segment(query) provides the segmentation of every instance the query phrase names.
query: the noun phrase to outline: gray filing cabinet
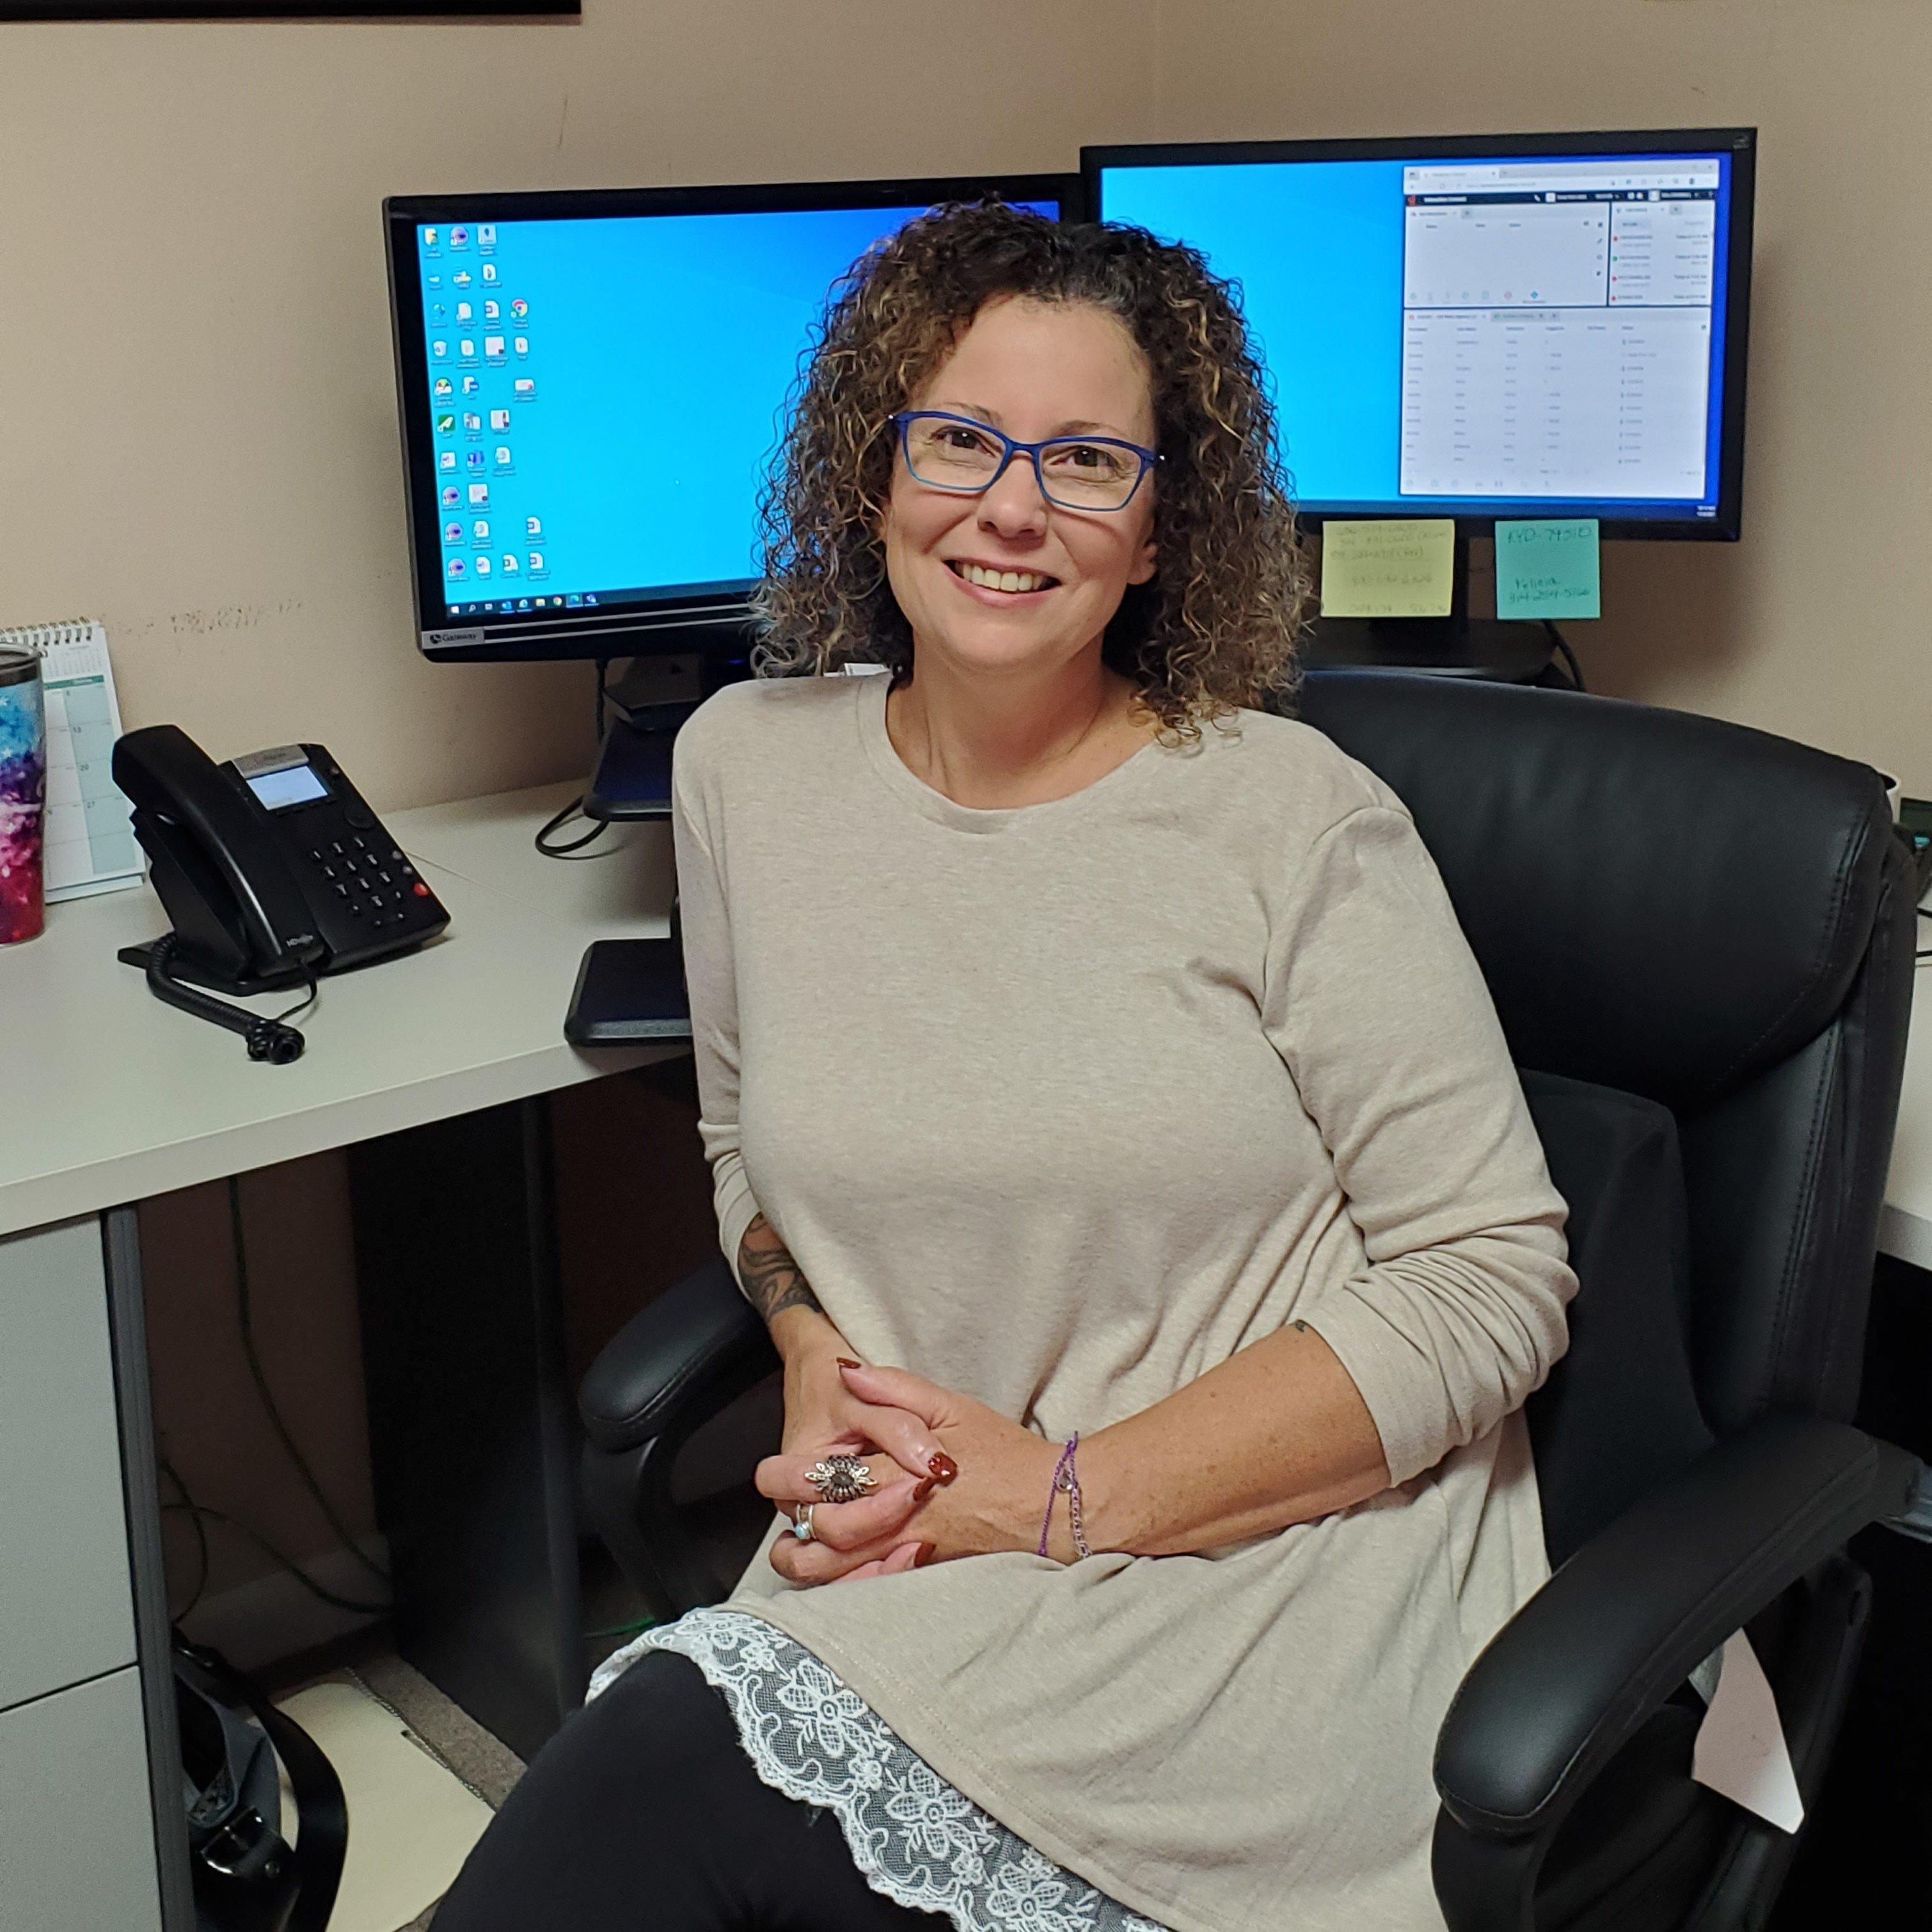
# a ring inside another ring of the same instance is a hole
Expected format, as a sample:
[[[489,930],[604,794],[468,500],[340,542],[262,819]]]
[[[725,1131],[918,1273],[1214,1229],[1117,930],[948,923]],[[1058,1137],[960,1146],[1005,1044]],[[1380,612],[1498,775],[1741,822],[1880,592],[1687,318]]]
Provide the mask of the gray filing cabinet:
[[[0,1240],[0,1932],[158,1932],[161,1924],[146,1705],[137,1664],[134,1596],[102,1222],[92,1217]]]

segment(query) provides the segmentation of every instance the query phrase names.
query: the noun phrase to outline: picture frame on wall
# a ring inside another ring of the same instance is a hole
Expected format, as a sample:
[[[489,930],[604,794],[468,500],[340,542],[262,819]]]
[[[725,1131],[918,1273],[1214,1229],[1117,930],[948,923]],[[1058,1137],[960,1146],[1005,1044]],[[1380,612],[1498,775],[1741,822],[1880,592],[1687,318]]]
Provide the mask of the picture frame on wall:
[[[224,4],[223,0],[0,0],[0,23],[55,21],[268,20],[291,20],[362,21],[376,20],[429,22],[510,16],[542,20],[574,19],[581,16],[580,0],[328,0],[327,4],[301,4],[299,0],[243,0]]]

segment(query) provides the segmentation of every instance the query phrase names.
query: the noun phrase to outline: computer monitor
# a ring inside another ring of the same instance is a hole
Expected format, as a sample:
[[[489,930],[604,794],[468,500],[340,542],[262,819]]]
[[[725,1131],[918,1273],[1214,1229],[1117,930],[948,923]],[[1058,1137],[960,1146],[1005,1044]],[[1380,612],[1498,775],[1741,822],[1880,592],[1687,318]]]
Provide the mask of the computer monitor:
[[[1091,212],[1198,247],[1216,272],[1240,283],[1246,314],[1272,380],[1292,492],[1304,518],[1454,517],[1461,536],[1489,533],[1497,518],[1596,518],[1604,536],[1736,539],[1739,530],[1755,132],[1730,130],[1086,148],[1082,158]]]
[[[1058,218],[1073,208],[1078,178],[1052,176],[391,199],[384,203],[420,647],[434,659],[620,658],[742,632],[757,574],[756,509],[764,464],[780,436],[784,403],[832,284],[870,244],[935,203],[992,192]]]

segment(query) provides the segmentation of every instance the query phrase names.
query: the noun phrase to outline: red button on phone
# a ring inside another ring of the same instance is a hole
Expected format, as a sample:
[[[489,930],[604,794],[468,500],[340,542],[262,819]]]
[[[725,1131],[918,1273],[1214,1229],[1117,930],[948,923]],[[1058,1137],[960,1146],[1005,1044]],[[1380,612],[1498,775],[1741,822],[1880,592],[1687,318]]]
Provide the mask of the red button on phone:
[[[415,896],[422,898],[429,897],[429,889],[426,884],[418,880],[413,886],[412,889]]]

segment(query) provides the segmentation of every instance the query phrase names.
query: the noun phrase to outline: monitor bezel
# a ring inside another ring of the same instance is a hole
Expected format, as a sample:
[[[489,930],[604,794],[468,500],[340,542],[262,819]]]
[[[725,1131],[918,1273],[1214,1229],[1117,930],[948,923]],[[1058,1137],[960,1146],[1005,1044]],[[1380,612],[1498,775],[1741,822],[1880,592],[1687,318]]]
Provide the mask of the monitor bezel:
[[[382,206],[417,642],[423,656],[439,662],[615,659],[648,651],[682,652],[708,643],[742,639],[751,616],[748,599],[756,578],[664,586],[646,598],[588,610],[479,614],[475,620],[447,616],[441,562],[441,514],[434,462],[427,348],[421,322],[422,292],[414,231],[419,224],[794,212],[932,205],[994,194],[1009,201],[1056,200],[1063,220],[1079,218],[1084,189],[1077,172],[683,187],[506,192],[386,197]]]
[[[1599,536],[1606,539],[1736,542],[1740,536],[1756,129],[1737,128],[1576,132],[1091,146],[1082,148],[1082,205],[1096,220],[1108,219],[1102,188],[1105,170],[1141,167],[1356,160],[1431,160],[1491,157],[1725,153],[1732,160],[1732,198],[1726,262],[1727,314],[1719,432],[1719,486],[1714,516],[1599,517]],[[1492,536],[1496,520],[1573,515],[1568,507],[1533,501],[1454,514],[1459,537]],[[1441,511],[1383,504],[1297,510],[1299,521],[1316,529],[1325,520],[1439,517]]]

